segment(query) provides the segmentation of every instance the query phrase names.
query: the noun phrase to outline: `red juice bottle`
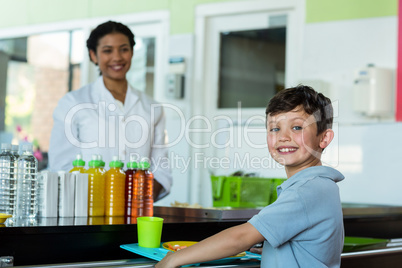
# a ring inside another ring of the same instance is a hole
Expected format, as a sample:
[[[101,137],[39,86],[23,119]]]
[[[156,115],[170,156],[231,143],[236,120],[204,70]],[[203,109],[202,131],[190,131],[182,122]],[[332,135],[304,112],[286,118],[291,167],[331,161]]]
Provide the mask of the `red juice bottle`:
[[[134,180],[134,175],[136,172],[138,166],[137,162],[133,161],[127,163],[127,169],[125,173],[126,174],[125,185],[125,216],[127,217],[131,217],[132,215],[132,209]]]

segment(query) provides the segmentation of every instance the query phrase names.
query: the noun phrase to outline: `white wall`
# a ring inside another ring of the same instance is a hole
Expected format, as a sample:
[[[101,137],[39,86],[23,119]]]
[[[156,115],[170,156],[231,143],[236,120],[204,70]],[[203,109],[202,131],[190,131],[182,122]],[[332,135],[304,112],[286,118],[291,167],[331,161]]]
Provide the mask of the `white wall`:
[[[402,205],[402,176],[398,169],[402,162],[402,146],[398,138],[402,137],[402,123],[395,123],[393,118],[379,119],[368,118],[353,111],[353,98],[352,90],[355,70],[364,67],[369,63],[396,70],[397,56],[397,17],[392,17],[377,18],[307,24],[303,26],[302,46],[300,50],[302,64],[298,67],[299,81],[310,81],[315,85],[328,84],[326,92],[333,101],[335,108],[335,120],[334,128],[336,135],[332,144],[324,153],[323,162],[340,170],[347,178],[340,184],[342,202],[348,202]],[[188,142],[184,138],[170,151],[175,158],[172,163],[174,182],[171,194],[156,204],[161,205],[169,205],[172,201],[190,202],[195,199],[190,196],[194,191],[200,191],[202,205],[209,207],[212,203],[209,176],[204,176],[200,182],[203,186],[199,188],[199,184],[190,184],[196,168],[195,159]],[[236,131],[243,126],[235,126],[233,139],[238,140],[242,134],[242,147],[215,150],[213,156],[230,158],[231,166],[212,169],[216,174],[226,175],[240,169],[250,172],[256,172],[262,176],[271,177],[286,177],[283,168],[274,163],[270,157],[266,148],[257,149],[247,145],[243,133]],[[192,73],[194,54],[193,47],[196,36],[188,35],[170,36],[169,52],[170,56],[184,56],[187,62],[185,99],[170,102],[180,109],[186,117],[191,116],[194,109],[191,105],[192,95]],[[182,128],[179,115],[171,110],[167,117],[169,135],[173,140],[179,135]],[[261,167],[249,165],[245,167],[233,165],[236,155],[244,157],[248,156],[260,159],[265,166]],[[251,134],[251,140],[265,142],[265,132]],[[190,160],[190,165],[186,168],[185,163],[180,164],[177,159]],[[254,126],[264,131],[265,126],[261,124]],[[225,134],[221,138],[226,139]]]
[[[190,147],[183,135],[184,127],[188,117],[191,113],[191,107],[190,103],[192,89],[193,41],[193,34],[186,34],[184,35],[177,35],[169,37],[169,57],[184,57],[185,61],[185,79],[184,98],[180,99],[173,99],[165,98],[162,102],[168,106],[165,107],[166,119],[166,123],[169,139],[169,143],[173,146],[169,146],[169,156],[173,180],[173,185],[170,194],[161,200],[155,203],[155,205],[164,206],[168,206],[173,202],[189,202],[190,198],[191,180],[191,174],[192,170],[189,162],[191,159],[190,153],[191,153]]]
[[[329,84],[330,96],[337,106],[338,116],[335,120],[339,128],[336,133],[337,152],[332,154],[329,158],[332,164],[345,175],[346,179],[339,184],[341,191],[341,198],[343,202],[358,202],[379,204],[402,205],[402,175],[399,167],[402,163],[402,145],[399,140],[402,135],[402,123],[396,123],[391,119],[382,120],[370,119],[354,112],[352,108],[353,100],[352,90],[355,70],[372,63],[379,67],[390,68],[396,71],[397,57],[397,17],[392,17],[305,24],[304,40],[301,71],[302,79],[311,80],[322,80]]]

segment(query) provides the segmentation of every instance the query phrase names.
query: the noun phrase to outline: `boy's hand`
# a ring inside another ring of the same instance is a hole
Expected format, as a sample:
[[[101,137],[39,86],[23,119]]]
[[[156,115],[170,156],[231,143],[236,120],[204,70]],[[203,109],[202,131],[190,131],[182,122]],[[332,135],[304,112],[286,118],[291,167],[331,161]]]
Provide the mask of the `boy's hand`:
[[[168,252],[166,256],[159,262],[153,267],[158,268],[171,268],[180,267],[178,266],[174,266],[170,264],[170,261],[173,256],[171,256],[175,253],[174,252],[170,252],[172,251]]]

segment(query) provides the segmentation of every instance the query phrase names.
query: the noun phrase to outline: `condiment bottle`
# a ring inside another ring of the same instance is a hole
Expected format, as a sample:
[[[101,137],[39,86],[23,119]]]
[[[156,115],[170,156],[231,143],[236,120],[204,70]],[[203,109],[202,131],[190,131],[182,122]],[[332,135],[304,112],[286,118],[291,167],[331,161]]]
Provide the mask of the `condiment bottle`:
[[[125,216],[130,217],[132,214],[132,208],[134,180],[134,175],[138,167],[138,166],[137,162],[133,161],[131,161],[127,163],[127,169],[125,173],[126,177],[125,178]]]
[[[118,156],[114,156],[112,161],[109,163],[110,169],[106,173],[105,199],[105,212],[106,216],[124,216],[125,212],[124,207],[125,209],[125,181],[126,175],[122,169],[124,165],[122,161],[118,160]]]
[[[85,166],[85,162],[82,158],[82,155],[77,153],[76,158],[72,163],[73,167],[69,172],[71,173],[75,171],[77,171],[81,173],[85,173],[86,171]]]
[[[97,158],[97,155],[92,155],[92,160],[88,162],[89,168],[86,172],[88,175],[88,216],[104,216],[105,214],[105,173],[100,167],[100,162]]]

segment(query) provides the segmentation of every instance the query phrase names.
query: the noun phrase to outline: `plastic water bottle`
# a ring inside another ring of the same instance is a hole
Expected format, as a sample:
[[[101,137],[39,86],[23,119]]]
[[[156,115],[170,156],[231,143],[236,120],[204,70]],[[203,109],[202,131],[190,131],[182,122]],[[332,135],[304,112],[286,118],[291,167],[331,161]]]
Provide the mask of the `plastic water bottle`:
[[[12,144],[11,147],[11,152],[14,156],[16,160],[18,159],[20,155],[19,154],[19,145],[16,145]]]
[[[36,217],[38,212],[37,179],[37,173],[38,163],[37,159],[33,155],[33,150],[32,145],[28,144],[24,144],[22,147],[22,153],[17,161],[18,170],[17,177],[17,184],[16,207],[14,213],[14,217]]]
[[[15,172],[14,174],[15,167],[15,163],[16,159],[11,152],[11,144],[3,143],[1,144],[0,163],[0,213],[13,214],[15,205],[14,200],[15,202],[15,189],[16,191],[15,182]]]

